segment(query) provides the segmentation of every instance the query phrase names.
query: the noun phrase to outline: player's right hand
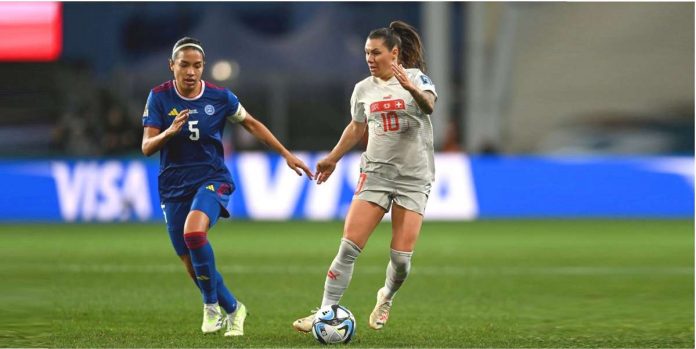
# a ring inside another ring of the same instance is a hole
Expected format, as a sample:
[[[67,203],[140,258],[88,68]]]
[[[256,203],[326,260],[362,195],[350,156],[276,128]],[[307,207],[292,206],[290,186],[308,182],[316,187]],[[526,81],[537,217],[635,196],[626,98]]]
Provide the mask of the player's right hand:
[[[335,169],[336,165],[336,161],[334,161],[328,158],[324,158],[317,163],[315,177],[316,175],[317,184],[320,184],[324,182],[328,179]]]
[[[169,134],[173,136],[180,132],[183,126],[187,121],[189,117],[189,109],[185,109],[178,113],[174,120],[167,130]]]
[[[314,177],[314,175],[306,164],[301,160],[294,155],[290,153],[285,157],[287,165],[293,170],[300,176],[303,174],[300,170],[304,171],[304,172],[311,181]]]

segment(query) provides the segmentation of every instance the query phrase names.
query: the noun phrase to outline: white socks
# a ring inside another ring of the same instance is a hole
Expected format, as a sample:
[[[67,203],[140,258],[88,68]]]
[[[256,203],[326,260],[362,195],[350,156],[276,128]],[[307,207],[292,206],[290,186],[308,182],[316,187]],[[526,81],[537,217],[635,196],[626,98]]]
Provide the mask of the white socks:
[[[385,292],[384,294],[388,299],[392,299],[403,283],[406,279],[409,273],[411,265],[411,259],[413,252],[408,252],[398,251],[391,249],[390,257],[390,261],[387,268],[385,284],[384,288]]]
[[[342,238],[340,245],[339,250],[331,265],[327,274],[322,302],[321,306],[338,304],[350,282],[353,272],[355,260],[362,251],[358,246],[348,239]],[[413,252],[398,251],[391,249],[390,256],[390,261],[387,267],[384,289],[384,294],[387,299],[392,299],[406,279],[409,273],[411,265],[411,260]]]
[[[355,260],[361,252],[360,248],[350,240],[342,238],[338,252],[331,265],[327,274],[324,289],[324,293],[321,306],[337,304],[348,286],[352,277]]]

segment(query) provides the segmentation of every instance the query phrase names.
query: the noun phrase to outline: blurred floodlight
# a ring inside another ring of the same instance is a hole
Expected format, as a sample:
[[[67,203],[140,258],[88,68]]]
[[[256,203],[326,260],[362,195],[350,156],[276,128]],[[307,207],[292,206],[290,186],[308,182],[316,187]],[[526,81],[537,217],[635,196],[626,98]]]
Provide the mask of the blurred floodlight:
[[[235,61],[221,60],[214,63],[212,69],[211,73],[214,80],[221,81],[225,81],[233,79],[237,77],[239,73],[239,64]]]

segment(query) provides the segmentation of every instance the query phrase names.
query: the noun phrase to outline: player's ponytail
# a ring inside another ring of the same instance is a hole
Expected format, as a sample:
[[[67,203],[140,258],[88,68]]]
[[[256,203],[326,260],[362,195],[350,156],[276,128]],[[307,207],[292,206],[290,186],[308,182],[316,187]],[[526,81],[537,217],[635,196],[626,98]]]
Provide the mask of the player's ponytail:
[[[389,28],[393,31],[398,34],[401,43],[400,48],[400,55],[399,59],[402,65],[407,68],[419,68],[421,71],[426,72],[426,66],[421,39],[415,28],[405,22],[397,20],[390,23]]]
[[[371,39],[382,38],[385,45],[391,51],[395,46],[399,48],[399,62],[406,68],[417,68],[424,72],[426,71],[426,66],[420,37],[415,28],[405,22],[396,20],[390,23],[389,28],[382,28],[371,31],[367,38]]]

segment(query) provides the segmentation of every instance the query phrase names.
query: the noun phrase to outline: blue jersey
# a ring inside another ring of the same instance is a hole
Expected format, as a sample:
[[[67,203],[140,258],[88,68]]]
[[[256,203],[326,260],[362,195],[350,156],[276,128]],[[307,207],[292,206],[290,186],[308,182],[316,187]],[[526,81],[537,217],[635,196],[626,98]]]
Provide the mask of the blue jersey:
[[[219,181],[233,184],[230,173],[224,163],[223,146],[221,140],[226,120],[239,123],[247,115],[236,96],[229,90],[202,81],[202,91],[197,97],[191,98],[182,97],[176,90],[174,81],[168,81],[152,89],[148,97],[143,116],[143,126],[156,128],[162,131],[166,130],[180,111],[189,109],[189,117],[179,133],[168,140],[160,150],[160,169],[158,180],[160,198],[162,202],[180,201],[190,199],[204,181]]]

